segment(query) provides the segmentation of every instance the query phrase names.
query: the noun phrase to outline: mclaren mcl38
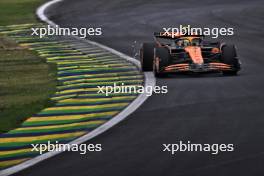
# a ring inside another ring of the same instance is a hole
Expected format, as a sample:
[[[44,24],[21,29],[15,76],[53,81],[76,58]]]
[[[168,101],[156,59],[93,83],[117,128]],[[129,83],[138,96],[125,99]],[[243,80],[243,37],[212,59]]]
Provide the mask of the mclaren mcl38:
[[[140,59],[143,72],[144,71],[153,71],[156,77],[165,77],[168,73],[187,72],[220,72],[224,75],[236,75],[241,68],[240,60],[237,55],[236,48],[234,45],[218,42],[212,42],[204,40],[204,36],[198,35],[180,35],[170,34],[163,32],[154,33],[155,42],[149,43],[143,43],[143,44],[140,50]]]

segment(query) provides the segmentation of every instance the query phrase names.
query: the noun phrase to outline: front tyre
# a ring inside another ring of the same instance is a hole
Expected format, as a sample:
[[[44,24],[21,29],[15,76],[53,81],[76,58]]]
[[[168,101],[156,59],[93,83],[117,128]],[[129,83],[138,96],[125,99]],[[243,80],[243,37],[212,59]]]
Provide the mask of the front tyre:
[[[154,57],[154,53],[155,43],[143,43],[142,47],[140,51],[140,61],[141,63],[142,71],[151,71],[153,70],[152,65]]]
[[[234,45],[224,45],[222,48],[222,52],[221,59],[223,63],[230,65],[233,67],[233,70],[223,71],[223,75],[228,76],[238,75],[237,74],[237,73],[240,69],[240,65],[239,61],[237,57],[236,49]]]

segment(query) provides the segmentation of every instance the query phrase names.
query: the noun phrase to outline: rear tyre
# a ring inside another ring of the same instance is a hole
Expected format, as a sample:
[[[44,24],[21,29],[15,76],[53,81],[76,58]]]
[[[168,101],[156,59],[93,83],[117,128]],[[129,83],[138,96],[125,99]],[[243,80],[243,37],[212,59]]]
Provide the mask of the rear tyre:
[[[155,43],[143,43],[142,47],[140,51],[140,59],[142,70],[143,71],[151,71],[153,70],[152,66],[154,57],[154,53]]]
[[[236,49],[234,45],[224,45],[222,48],[222,54],[221,58],[223,63],[230,65],[233,67],[233,70],[229,71],[224,71],[221,73],[226,76],[230,76],[237,75],[237,73],[240,69],[240,65],[239,61],[237,57]]]
[[[155,57],[153,63],[153,71],[155,76],[158,77],[165,77],[169,74],[163,71],[164,67],[168,66],[169,64],[170,55],[168,50],[165,48],[156,48],[155,51]]]

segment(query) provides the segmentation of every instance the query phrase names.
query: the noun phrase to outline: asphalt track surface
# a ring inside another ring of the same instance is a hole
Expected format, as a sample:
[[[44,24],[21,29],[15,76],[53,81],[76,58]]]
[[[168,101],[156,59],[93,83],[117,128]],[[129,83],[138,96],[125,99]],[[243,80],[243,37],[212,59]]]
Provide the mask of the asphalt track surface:
[[[135,54],[132,47],[135,40],[139,43],[152,40],[152,33],[159,30],[163,27],[177,26],[181,24],[189,24],[204,27],[234,27],[235,35],[231,37],[221,37],[220,39],[237,45],[243,68],[239,75],[234,77],[226,77],[216,74],[188,75],[173,75],[168,78],[156,80],[158,85],[168,85],[169,94],[162,95],[154,95],[150,98],[134,113],[126,120],[87,143],[102,143],[104,151],[82,155],[78,153],[64,153],[23,171],[15,175],[24,176],[55,176],[59,175],[70,176],[101,176],[106,175],[125,176],[146,175],[159,176],[163,175],[204,176],[259,176],[264,175],[264,96],[263,92],[264,84],[264,60],[263,56],[264,32],[264,1],[260,0],[207,0],[203,1],[191,0],[180,1],[164,0],[143,1],[117,0],[110,1],[106,0],[95,1],[89,0],[67,0],[50,8],[48,12],[50,18],[60,25],[67,26],[102,27],[104,36],[92,39],[132,56]],[[235,147],[235,152],[225,152],[215,155],[203,152],[182,152],[173,156],[163,151],[162,143],[176,143],[180,140],[196,143],[227,143],[233,143]]]

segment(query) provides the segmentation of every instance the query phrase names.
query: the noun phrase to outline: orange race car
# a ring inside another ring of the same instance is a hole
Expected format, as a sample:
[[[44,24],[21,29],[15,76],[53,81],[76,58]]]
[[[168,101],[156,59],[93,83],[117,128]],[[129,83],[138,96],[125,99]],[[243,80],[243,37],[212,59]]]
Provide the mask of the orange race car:
[[[154,33],[155,42],[151,43],[143,43],[143,44],[140,50],[140,57],[142,69],[144,71],[153,71],[156,77],[161,77],[165,76],[169,73],[182,72],[221,72],[225,75],[236,75],[239,70],[240,70],[241,66],[239,59],[238,59],[235,46],[219,42],[214,42],[204,41],[204,36],[198,35],[180,35],[163,32]]]

